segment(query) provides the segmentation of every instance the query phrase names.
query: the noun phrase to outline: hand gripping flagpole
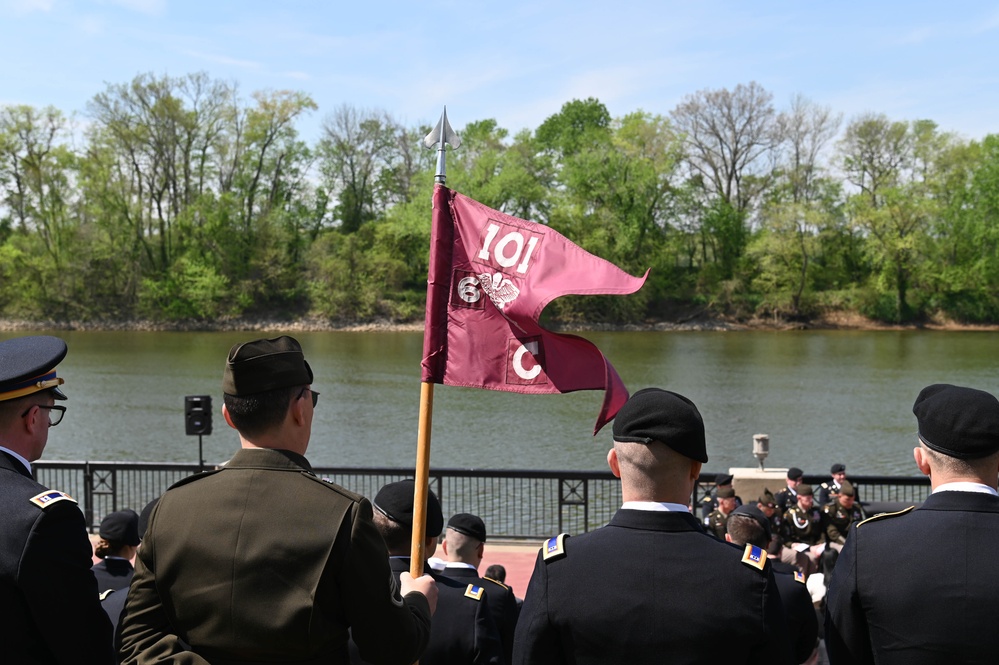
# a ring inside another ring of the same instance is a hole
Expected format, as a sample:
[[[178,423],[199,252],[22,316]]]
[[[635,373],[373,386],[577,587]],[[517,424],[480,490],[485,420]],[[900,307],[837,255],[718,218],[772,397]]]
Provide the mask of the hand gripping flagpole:
[[[426,511],[429,487],[430,449],[433,403],[433,383],[425,380],[421,385],[418,432],[418,444],[415,476],[414,505],[411,547],[411,574],[414,578],[422,575],[425,558],[425,533],[427,517]],[[453,150],[461,145],[461,139],[451,127],[448,121],[445,108],[436,126],[424,139],[424,145],[429,149],[438,148],[438,156],[435,179],[436,184],[444,185],[446,181],[446,145],[450,144]]]

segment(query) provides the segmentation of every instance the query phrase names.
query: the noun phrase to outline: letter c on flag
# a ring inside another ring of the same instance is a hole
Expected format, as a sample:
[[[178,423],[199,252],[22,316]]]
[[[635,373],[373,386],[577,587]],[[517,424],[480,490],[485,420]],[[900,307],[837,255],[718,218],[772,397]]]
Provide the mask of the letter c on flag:
[[[541,373],[541,365],[535,361],[534,366],[529,370],[525,368],[523,364],[524,356],[529,353],[534,353],[527,347],[530,346],[537,348],[537,342],[531,342],[526,345],[519,346],[514,355],[513,360],[513,367],[516,374],[523,380],[528,381],[535,379]]]

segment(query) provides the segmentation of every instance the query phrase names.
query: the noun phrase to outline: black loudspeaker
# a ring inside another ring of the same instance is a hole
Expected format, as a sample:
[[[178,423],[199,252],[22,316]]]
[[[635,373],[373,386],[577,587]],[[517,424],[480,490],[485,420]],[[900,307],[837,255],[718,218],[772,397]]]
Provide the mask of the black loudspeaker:
[[[187,435],[210,435],[212,432],[212,401],[211,396],[205,395],[198,396],[185,396],[185,426]]]

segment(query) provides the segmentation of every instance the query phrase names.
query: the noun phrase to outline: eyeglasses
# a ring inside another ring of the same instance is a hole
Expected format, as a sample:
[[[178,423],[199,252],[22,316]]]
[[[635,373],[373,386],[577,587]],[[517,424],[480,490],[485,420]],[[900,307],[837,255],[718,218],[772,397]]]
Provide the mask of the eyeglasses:
[[[21,415],[22,418],[26,416],[31,410],[35,406],[41,409],[45,409],[49,410],[49,426],[52,427],[57,426],[63,418],[66,411],[67,407],[58,405],[46,406],[48,405],[33,405],[24,411]]]
[[[308,388],[304,388],[300,394],[299,393],[298,399],[301,399],[307,392],[311,393],[312,403],[314,409],[317,404],[320,393],[317,392]]]

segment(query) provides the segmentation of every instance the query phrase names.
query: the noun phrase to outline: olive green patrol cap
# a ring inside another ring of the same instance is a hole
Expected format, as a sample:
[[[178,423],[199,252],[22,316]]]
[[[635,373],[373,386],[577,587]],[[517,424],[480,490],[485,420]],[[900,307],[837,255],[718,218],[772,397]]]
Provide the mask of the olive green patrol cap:
[[[311,384],[313,379],[313,373],[305,358],[299,342],[290,336],[282,336],[277,338],[256,340],[234,345],[229,352],[223,375],[223,393],[235,396],[246,396],[286,388]]]

